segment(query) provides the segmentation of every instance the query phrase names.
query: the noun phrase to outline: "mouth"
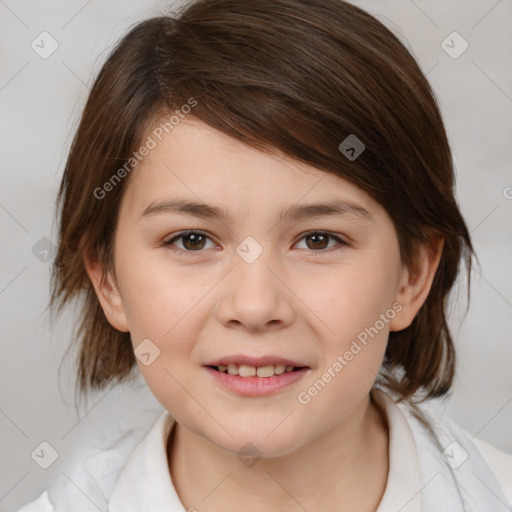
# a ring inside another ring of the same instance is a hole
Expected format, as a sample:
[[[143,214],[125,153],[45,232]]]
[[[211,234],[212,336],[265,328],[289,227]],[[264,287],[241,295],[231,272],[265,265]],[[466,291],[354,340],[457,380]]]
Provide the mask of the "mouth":
[[[220,373],[246,378],[251,377],[269,378],[275,376],[298,371],[309,368],[308,366],[302,366],[279,364],[270,364],[259,366],[255,366],[244,364],[232,364],[206,365],[210,368]]]
[[[207,372],[213,379],[212,383],[233,394],[244,397],[262,397],[271,395],[285,388],[292,387],[312,371],[310,367],[302,365],[291,360],[273,357],[253,358],[234,356],[223,360],[214,361],[204,367]]]

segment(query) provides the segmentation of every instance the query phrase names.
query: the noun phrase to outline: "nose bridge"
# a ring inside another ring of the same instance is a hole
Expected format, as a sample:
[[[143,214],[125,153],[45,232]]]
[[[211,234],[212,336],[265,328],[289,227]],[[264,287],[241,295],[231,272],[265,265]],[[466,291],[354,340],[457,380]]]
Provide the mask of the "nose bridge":
[[[272,295],[276,292],[275,287],[275,277],[269,269],[278,265],[275,256],[275,252],[270,243],[268,237],[266,242],[261,238],[258,240],[252,236],[247,236],[236,248],[236,254],[234,260],[234,269],[237,291],[251,291],[254,293],[268,292]],[[269,294],[266,300],[271,298]]]
[[[240,323],[251,329],[261,328],[270,323],[289,324],[293,315],[293,311],[286,288],[281,280],[276,277],[280,265],[278,260],[275,256],[276,252],[270,247],[270,243],[261,243],[252,236],[248,236],[237,246],[233,261],[233,268],[229,282],[227,293],[223,295],[222,302],[219,309],[219,317],[222,322],[230,322]]]

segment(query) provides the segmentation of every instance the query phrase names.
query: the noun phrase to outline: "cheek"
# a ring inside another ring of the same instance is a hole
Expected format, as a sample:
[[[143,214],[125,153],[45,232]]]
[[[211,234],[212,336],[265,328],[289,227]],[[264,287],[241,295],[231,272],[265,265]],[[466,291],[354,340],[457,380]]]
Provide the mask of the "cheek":
[[[299,410],[305,423],[302,428],[306,431],[308,422],[310,430],[314,432],[318,430],[318,418],[322,418],[321,428],[326,431],[335,426],[348,417],[363,400],[367,397],[379,372],[386,346],[387,336],[386,330],[382,330],[372,337],[368,335],[366,341],[362,342],[356,337],[346,336],[325,350],[325,364],[312,375],[299,390],[296,398]]]
[[[162,340],[172,335],[173,330],[179,329],[181,321],[193,310],[207,290],[205,282],[199,278],[198,273],[186,268],[178,268],[170,263],[166,265],[166,260],[157,252],[166,250],[162,248],[149,251],[143,251],[138,255],[132,252],[129,258],[119,258],[118,273],[123,285],[123,303],[130,326],[130,330],[135,342],[146,337]]]
[[[158,386],[160,382],[174,382],[168,373],[176,374],[176,378],[185,386],[188,376],[184,370],[187,363],[192,359],[194,346],[207,314],[205,308],[208,302],[203,300],[212,286],[206,280],[200,278],[197,272],[182,268],[178,270],[170,265],[152,262],[149,256],[145,261],[143,257],[131,259],[119,267],[124,274],[123,300],[129,324],[132,343],[135,351],[142,341],[148,339],[158,347],[159,355],[155,362],[155,368],[146,366],[137,361],[144,378],[153,381]]]
[[[303,394],[298,400],[301,405],[307,403],[311,406],[308,410],[324,417],[337,417],[348,413],[370,390],[380,370],[388,341],[389,325],[395,311],[391,308],[392,297],[389,291],[389,283],[379,275],[369,273],[359,276],[351,272],[350,278],[338,283],[331,283],[326,292],[329,298],[326,302],[327,307],[319,316],[331,327],[329,331],[323,329],[323,334],[318,333],[322,356],[321,365],[301,390]]]
[[[328,283],[317,286],[317,292],[314,301],[317,305],[313,310],[319,311],[320,315],[336,334],[355,337],[359,331],[374,324],[381,314],[385,312],[393,303],[395,283],[389,278],[391,274],[374,264],[369,265],[354,266],[340,270]]]
[[[360,390],[369,390],[380,369],[386,348],[389,334],[389,324],[396,312],[391,308],[394,300],[394,290],[393,271],[384,264],[379,264],[378,259],[367,257],[360,260],[352,266],[341,269],[327,285],[317,288],[318,292],[316,306],[311,307],[329,328],[318,332],[322,345],[323,358],[320,373],[329,372],[322,381],[333,382],[324,398],[333,393],[332,398],[336,401],[336,393],[349,399],[346,393],[359,395]]]

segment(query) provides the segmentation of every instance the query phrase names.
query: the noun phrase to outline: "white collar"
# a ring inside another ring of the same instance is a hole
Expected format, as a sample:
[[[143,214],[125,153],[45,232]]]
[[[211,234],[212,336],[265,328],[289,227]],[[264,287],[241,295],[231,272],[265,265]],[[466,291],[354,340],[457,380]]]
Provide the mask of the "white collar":
[[[138,512],[147,511],[186,512],[180,501],[172,482],[168,468],[166,446],[169,433],[175,422],[171,415],[166,410],[159,418],[145,439],[133,451],[120,474],[109,502],[109,512]]]
[[[388,478],[384,494],[376,512],[421,512],[421,486],[417,448],[408,422],[401,409],[386,392],[378,388],[374,388],[372,392],[375,402],[383,408],[387,419],[389,431],[389,445],[388,449],[389,459],[389,465]]]

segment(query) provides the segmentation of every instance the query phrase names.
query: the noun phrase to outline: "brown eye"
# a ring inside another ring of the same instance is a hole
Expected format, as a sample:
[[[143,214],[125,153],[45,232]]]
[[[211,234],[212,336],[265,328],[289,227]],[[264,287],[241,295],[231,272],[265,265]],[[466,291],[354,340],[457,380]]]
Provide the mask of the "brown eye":
[[[332,248],[333,246],[329,246],[329,241],[334,240],[338,242],[338,245],[349,245],[338,237],[329,233],[319,232],[310,232],[304,236],[301,240],[306,240],[306,248],[311,249],[314,251],[320,251],[324,250],[328,248]]]
[[[305,239],[311,241],[311,244],[307,244],[309,248],[316,249],[324,249],[328,247],[329,240],[329,236],[322,234],[314,234],[307,237]]]
[[[183,236],[183,243],[184,247],[188,250],[192,250],[201,249],[204,247],[205,238],[202,234],[193,233]]]
[[[203,233],[196,231],[190,231],[186,232],[183,232],[163,243],[167,246],[176,245],[177,241],[182,240],[182,248],[178,247],[176,248],[184,252],[197,252],[205,248],[206,241],[210,239]]]

